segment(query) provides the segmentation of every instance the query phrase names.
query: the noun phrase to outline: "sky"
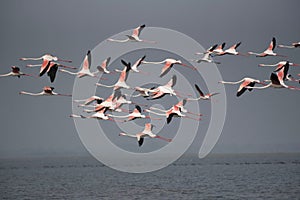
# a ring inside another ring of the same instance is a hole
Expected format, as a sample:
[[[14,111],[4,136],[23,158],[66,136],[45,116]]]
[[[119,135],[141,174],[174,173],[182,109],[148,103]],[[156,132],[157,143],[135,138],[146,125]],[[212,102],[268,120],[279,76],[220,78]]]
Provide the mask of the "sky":
[[[30,62],[18,61],[22,57],[38,57],[45,53],[50,53],[73,61],[72,65],[79,67],[88,49],[92,49],[102,41],[120,32],[134,28],[141,24],[153,27],[162,27],[172,29],[184,33],[205,47],[226,42],[228,46],[237,42],[242,42],[238,50],[245,53],[249,51],[259,52],[264,50],[268,45],[272,37],[276,37],[278,44],[288,44],[299,40],[300,27],[295,24],[300,17],[298,10],[299,6],[299,1],[264,0],[242,1],[231,0],[223,1],[181,1],[177,0],[173,1],[119,1],[115,0],[107,1],[61,1],[57,0],[45,1],[32,0],[24,1],[9,0],[0,2],[0,23],[2,28],[0,34],[1,67],[0,74],[8,73],[12,65],[19,66],[23,72],[38,74],[37,69],[29,69],[24,66]],[[15,77],[1,78],[0,88],[1,92],[0,104],[1,108],[0,157],[14,157],[46,155],[50,156],[65,155],[86,155],[87,153],[79,138],[73,120],[68,117],[72,111],[71,98],[65,97],[57,98],[21,96],[17,93],[22,90],[35,92],[39,92],[45,84],[55,86],[55,91],[61,93],[68,93],[72,92],[74,80],[72,76],[59,73],[55,82],[50,84],[47,77],[36,78],[24,77],[19,79]],[[300,152],[300,139],[298,119],[300,92],[282,89],[271,89],[249,92],[238,98],[235,95],[238,86],[226,86],[227,106],[226,121],[220,138],[212,153],[253,153]],[[253,57],[225,56],[215,59],[221,62],[218,68],[224,80],[229,81],[236,81],[248,76],[264,80],[269,78],[272,68],[258,68],[259,63],[273,64],[283,59],[277,57],[259,58]],[[288,60],[295,63],[300,63],[299,55],[300,49],[276,49],[277,52],[288,56]],[[299,69],[291,67],[290,73],[295,75],[300,73]],[[197,152],[198,143],[190,147],[189,152]]]

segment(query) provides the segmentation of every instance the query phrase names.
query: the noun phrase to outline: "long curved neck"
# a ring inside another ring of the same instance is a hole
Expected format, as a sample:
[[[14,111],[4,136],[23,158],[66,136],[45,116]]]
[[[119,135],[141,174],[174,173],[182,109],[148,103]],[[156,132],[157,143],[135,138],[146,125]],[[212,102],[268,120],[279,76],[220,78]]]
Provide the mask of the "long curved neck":
[[[12,75],[11,71],[10,73],[0,75],[0,77],[4,77]]]
[[[253,89],[264,89],[269,87],[273,84],[271,83],[270,83],[266,85],[261,87],[248,87],[246,88]]]
[[[236,84],[240,83],[244,81],[244,79],[242,79],[242,80],[234,82],[221,81],[221,83],[226,84]]]
[[[77,75],[79,73],[77,72],[71,72],[67,70],[63,69],[60,69],[61,72],[65,72],[70,74],[73,75]]]
[[[260,56],[260,53],[248,52],[248,54],[253,55]]]
[[[22,91],[19,93],[21,94],[35,96],[39,96],[43,95],[43,92],[37,93],[33,93]]]
[[[151,107],[151,109],[156,110],[163,112],[167,112],[167,110],[160,109],[155,107]]]
[[[264,66],[272,66],[273,67],[279,65],[277,64],[261,64],[259,65],[263,67]]]
[[[116,118],[126,118],[130,115],[119,116],[117,115],[113,115],[109,114],[108,116]]]
[[[165,62],[165,60],[157,62],[152,62],[144,61],[141,63],[146,64],[161,64]]]
[[[161,116],[166,116],[166,114],[158,113],[155,112],[150,110],[147,110],[147,112],[155,114]]]
[[[20,58],[23,60],[40,60],[44,58],[42,57],[38,57],[40,58]]]

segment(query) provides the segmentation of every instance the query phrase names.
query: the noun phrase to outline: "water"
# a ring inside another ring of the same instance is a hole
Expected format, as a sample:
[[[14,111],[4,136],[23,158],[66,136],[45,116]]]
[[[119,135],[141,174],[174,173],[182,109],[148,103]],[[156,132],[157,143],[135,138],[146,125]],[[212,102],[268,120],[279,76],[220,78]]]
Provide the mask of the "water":
[[[300,199],[300,154],[246,154],[244,155],[213,155],[201,160],[194,156],[185,156],[166,168],[159,171],[143,174],[133,174],[118,172],[107,167],[90,157],[46,158],[18,159],[0,159],[0,193],[1,199],[123,199],[227,199]]]

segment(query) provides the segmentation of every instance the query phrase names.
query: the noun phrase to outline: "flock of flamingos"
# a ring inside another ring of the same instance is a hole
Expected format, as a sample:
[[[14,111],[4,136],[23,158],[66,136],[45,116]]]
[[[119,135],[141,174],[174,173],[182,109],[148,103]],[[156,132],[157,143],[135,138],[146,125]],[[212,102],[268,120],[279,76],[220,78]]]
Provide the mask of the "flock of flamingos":
[[[178,65],[195,70],[196,68],[183,63],[179,60],[168,58],[159,62],[155,62],[145,61],[146,56],[141,57],[132,65],[121,59],[123,70],[116,69],[110,72],[108,68],[111,57],[104,60],[94,73],[90,71],[91,57],[91,51],[88,51],[86,55],[81,69],[77,72],[73,72],[66,70],[66,68],[75,69],[77,68],[58,63],[59,62],[71,63],[72,61],[58,58],[49,54],[46,54],[38,58],[20,58],[20,60],[42,60],[42,64],[26,65],[28,67],[40,67],[39,76],[48,75],[51,83],[54,82],[57,71],[68,73],[76,76],[80,78],[87,76],[96,77],[101,73],[118,75],[118,81],[113,85],[105,85],[101,83],[95,84],[98,86],[112,88],[112,93],[107,99],[97,96],[93,96],[80,100],[73,100],[81,107],[91,107],[92,109],[86,109],[82,110],[93,115],[85,116],[71,113],[70,117],[80,118],[84,119],[91,118],[102,120],[106,120],[117,121],[121,118],[126,119],[121,122],[125,122],[141,118],[151,118],[151,116],[142,113],[151,113],[160,116],[165,117],[168,124],[171,123],[172,117],[183,117],[195,120],[201,119],[186,114],[189,114],[200,117],[201,114],[191,112],[184,108],[185,104],[189,101],[210,100],[212,96],[219,94],[217,93],[210,93],[206,94],[202,92],[199,86],[195,83],[195,88],[200,96],[194,98],[184,97],[176,104],[165,110],[153,107],[145,109],[131,101],[126,99],[127,95],[133,98],[140,97],[152,100],[162,98],[166,95],[183,97],[180,93],[174,89],[177,79],[176,75],[172,76],[169,82],[165,84],[150,88],[143,88],[137,86],[133,88],[126,83],[129,73],[142,73],[139,67],[143,64],[154,64],[163,65],[160,75],[162,77],[169,73],[174,66]],[[271,66],[276,67],[271,73],[269,80],[265,80],[261,81],[253,78],[247,77],[235,82],[218,81],[219,83],[226,84],[240,84],[236,94],[239,98],[246,90],[263,89],[270,87],[277,88],[284,88],[292,90],[300,90],[299,88],[286,84],[286,82],[293,81],[299,82],[299,79],[295,79],[288,71],[290,66],[300,66],[299,64],[292,63],[288,61],[281,61],[275,64],[260,64],[260,66]],[[240,55],[244,56],[253,55],[257,57],[276,56],[285,57],[274,52],[276,45],[276,39],[273,37],[270,43],[266,50],[261,53],[248,52],[246,55],[235,50],[240,46],[241,42],[235,44],[224,51],[225,43],[218,45],[213,45],[204,52],[197,52],[196,55],[204,55],[199,59],[191,60],[196,63],[203,62],[221,64],[211,58],[226,55]],[[152,132],[153,126],[151,123],[146,123],[143,130],[137,134],[119,133],[120,136],[136,137],[139,147],[143,144],[145,137],[158,138],[170,142],[171,139],[162,137]],[[141,25],[133,30],[132,35],[126,35],[126,39],[108,39],[108,41],[121,43],[130,42],[138,42],[157,43],[154,41],[144,40],[140,38],[140,34],[146,25]],[[45,86],[41,92],[35,93],[21,91],[20,94],[36,96],[51,96],[55,95],[62,96],[72,96],[69,94],[62,94],[54,92],[54,88],[50,86]],[[12,66],[12,71],[6,74],[0,75],[1,77],[12,76],[28,76],[37,77],[34,75],[21,72],[19,67]],[[277,45],[281,48],[300,48],[300,42],[296,42],[289,45]],[[122,94],[121,89],[132,89],[136,91],[133,95]],[[121,108],[125,104],[135,104],[135,109],[131,111]],[[125,115],[114,115],[106,113],[108,111],[127,112]],[[261,86],[254,86],[259,83]],[[103,77],[99,80],[105,80]],[[161,119],[159,118],[152,118],[153,119]]]

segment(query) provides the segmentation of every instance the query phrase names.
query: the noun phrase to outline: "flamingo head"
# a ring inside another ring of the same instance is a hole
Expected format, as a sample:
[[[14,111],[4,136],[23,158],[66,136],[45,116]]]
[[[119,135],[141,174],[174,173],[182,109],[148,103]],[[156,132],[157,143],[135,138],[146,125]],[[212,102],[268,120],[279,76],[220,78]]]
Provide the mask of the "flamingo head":
[[[121,132],[120,134],[119,132],[119,136],[126,136],[126,134]]]

